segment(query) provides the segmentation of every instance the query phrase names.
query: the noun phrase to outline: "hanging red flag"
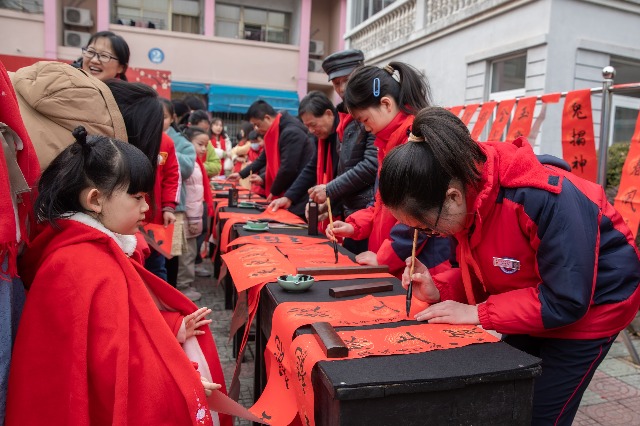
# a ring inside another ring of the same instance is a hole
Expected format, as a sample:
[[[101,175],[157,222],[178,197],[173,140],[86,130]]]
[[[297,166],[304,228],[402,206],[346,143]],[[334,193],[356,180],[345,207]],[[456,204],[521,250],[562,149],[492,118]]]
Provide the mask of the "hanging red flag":
[[[456,106],[447,108],[450,112],[457,116],[459,116],[460,113],[464,107],[463,105],[459,105],[461,106]]]
[[[499,141],[503,140],[503,136],[504,130],[510,118],[512,109],[515,104],[516,100],[514,99],[507,99],[509,100],[504,100],[499,103],[496,113],[496,116],[491,128],[488,138],[489,141]]]
[[[479,106],[479,104],[470,104],[472,105],[467,105],[464,109],[463,115],[462,115],[461,119],[464,124],[468,126],[469,122],[470,122],[473,115]]]
[[[493,101],[489,101],[484,103],[481,108],[477,119],[472,131],[471,130],[471,135],[472,139],[477,140],[485,126],[491,115],[497,103]]]
[[[591,93],[590,89],[585,89],[569,92],[566,97],[563,110],[562,125],[562,139],[563,157],[571,166],[572,172],[578,176],[594,182],[597,180],[597,163],[591,103]]]
[[[530,133],[537,97],[526,97],[518,100],[513,119],[509,127],[506,139],[509,140],[514,140],[521,136],[528,137],[529,133]]]
[[[625,222],[629,227],[636,238],[637,236],[640,223],[640,123],[640,116],[639,114],[636,124],[635,130],[630,145],[629,151],[623,167],[618,192],[615,198],[614,205],[616,209],[623,217]]]

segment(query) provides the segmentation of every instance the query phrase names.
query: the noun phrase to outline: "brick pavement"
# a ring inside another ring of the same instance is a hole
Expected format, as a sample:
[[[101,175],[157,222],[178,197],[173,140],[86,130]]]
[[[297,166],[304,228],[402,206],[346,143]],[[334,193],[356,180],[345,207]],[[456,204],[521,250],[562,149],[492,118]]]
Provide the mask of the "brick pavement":
[[[632,363],[626,348],[620,338],[613,345],[609,353],[598,369],[584,396],[573,426],[625,426],[640,425],[640,367]],[[202,299],[197,302],[198,306],[207,306],[213,310],[211,317],[214,321],[211,326],[220,356],[223,369],[228,386],[235,367],[235,359],[232,353],[233,344],[229,340],[229,326],[232,312],[224,309],[224,292],[211,277],[205,278],[197,277],[194,287],[203,294]],[[247,408],[253,404],[254,345],[249,344],[242,367],[240,397],[239,402]],[[634,346],[640,353],[640,337],[632,336]],[[250,426],[250,422],[236,419],[235,426]],[[636,330],[640,330],[640,322],[637,318],[636,323]]]

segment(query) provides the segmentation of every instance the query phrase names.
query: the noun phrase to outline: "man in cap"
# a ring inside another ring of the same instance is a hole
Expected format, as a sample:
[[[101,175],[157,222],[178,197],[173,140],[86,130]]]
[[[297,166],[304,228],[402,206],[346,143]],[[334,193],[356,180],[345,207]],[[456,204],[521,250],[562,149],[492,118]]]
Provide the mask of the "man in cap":
[[[270,207],[275,210],[289,207],[291,202],[307,192],[308,198],[318,203],[320,212],[319,223],[328,216],[326,200],[330,198],[334,217],[345,218],[356,211],[365,208],[374,199],[374,185],[378,167],[377,150],[374,144],[375,136],[366,132],[345,110],[341,102],[337,107],[337,114],[329,108],[321,115],[312,112],[314,103],[322,102],[323,94],[316,92],[311,92],[300,102],[299,115],[302,121],[317,138],[317,154],[314,161],[310,161],[303,171],[282,198],[274,200]],[[342,98],[349,77],[354,70],[363,64],[364,56],[361,50],[349,49],[334,53],[325,58],[322,65],[337,94]],[[367,250],[367,240],[354,240],[346,238],[343,244],[349,251],[358,254]]]

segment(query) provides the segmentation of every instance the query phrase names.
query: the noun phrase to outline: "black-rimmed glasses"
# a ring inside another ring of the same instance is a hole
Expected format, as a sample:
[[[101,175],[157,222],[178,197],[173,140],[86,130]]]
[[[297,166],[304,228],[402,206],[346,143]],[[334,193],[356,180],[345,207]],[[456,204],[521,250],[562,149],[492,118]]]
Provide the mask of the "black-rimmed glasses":
[[[424,228],[416,227],[416,229],[430,237],[433,236],[438,236],[442,233],[436,230],[439,220],[440,219],[443,206],[444,203],[442,203],[439,208],[435,223],[434,222],[433,228],[425,227]]]
[[[82,54],[85,59],[89,60],[93,59],[93,57],[97,56],[98,60],[102,63],[106,63],[112,60],[117,60],[117,57],[111,55],[106,53],[100,53],[92,49],[89,49],[85,47],[80,50],[82,50]]]

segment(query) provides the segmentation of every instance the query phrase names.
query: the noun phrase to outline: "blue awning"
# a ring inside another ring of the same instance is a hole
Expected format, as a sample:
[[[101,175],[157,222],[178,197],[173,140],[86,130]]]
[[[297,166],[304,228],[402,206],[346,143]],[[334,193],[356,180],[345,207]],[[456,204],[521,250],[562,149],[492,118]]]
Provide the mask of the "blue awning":
[[[250,105],[257,100],[263,100],[270,104],[277,111],[285,110],[291,114],[297,117],[299,102],[297,92],[267,89],[229,86],[212,84],[209,88],[208,97],[208,107],[210,111],[236,113],[246,113]]]
[[[179,92],[192,93],[204,95],[208,94],[208,89],[207,84],[199,83],[173,81],[171,83],[171,88],[172,92]]]

